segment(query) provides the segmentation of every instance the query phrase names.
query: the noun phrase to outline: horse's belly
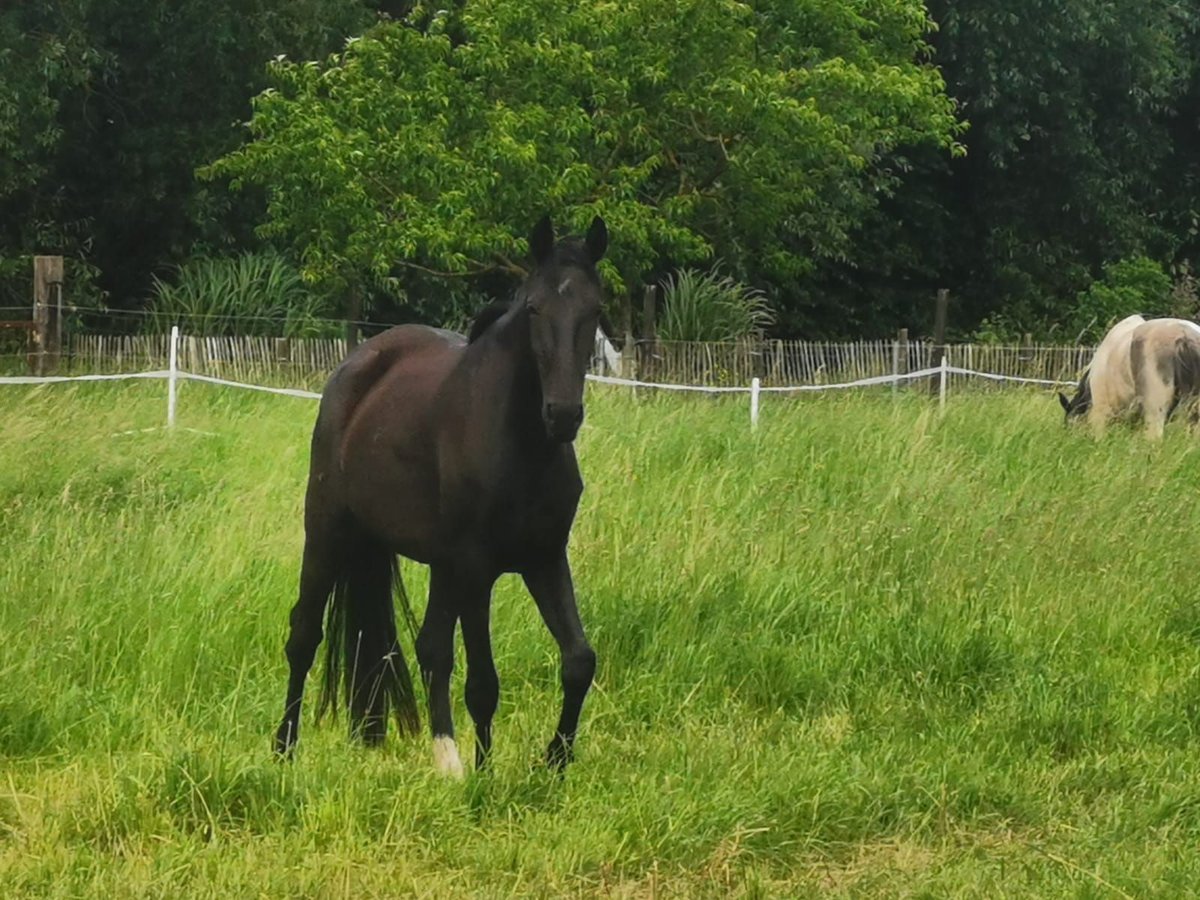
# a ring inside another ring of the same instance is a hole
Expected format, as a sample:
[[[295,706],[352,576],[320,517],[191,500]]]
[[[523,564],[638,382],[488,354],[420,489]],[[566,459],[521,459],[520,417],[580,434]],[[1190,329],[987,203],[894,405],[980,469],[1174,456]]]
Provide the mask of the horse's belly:
[[[432,467],[422,464],[423,460],[409,460],[406,465],[383,465],[367,460],[357,460],[359,476],[347,483],[347,502],[351,515],[359,526],[385,543],[395,552],[420,562],[430,562],[432,538],[440,530],[438,490]]]

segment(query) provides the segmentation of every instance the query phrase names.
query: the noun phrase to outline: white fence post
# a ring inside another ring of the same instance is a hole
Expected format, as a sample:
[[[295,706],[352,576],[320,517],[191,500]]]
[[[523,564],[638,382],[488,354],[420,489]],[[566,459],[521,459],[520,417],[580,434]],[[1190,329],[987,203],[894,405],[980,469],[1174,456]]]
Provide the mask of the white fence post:
[[[944,351],[939,366],[939,409],[944,412],[946,398],[948,369],[948,358]]]
[[[169,428],[175,426],[176,413],[177,391],[179,326],[172,326],[169,353],[168,388],[168,401],[167,424]]]
[[[760,389],[761,383],[759,377],[754,377],[751,382],[750,401],[750,414],[752,430],[757,428],[759,412]]]

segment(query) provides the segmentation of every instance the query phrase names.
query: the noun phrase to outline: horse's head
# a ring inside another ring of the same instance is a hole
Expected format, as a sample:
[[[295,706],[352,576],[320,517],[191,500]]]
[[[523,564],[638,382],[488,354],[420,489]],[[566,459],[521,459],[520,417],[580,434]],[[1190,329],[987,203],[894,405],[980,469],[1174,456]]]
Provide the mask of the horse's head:
[[[1091,391],[1086,372],[1079,383],[1075,396],[1069,399],[1063,392],[1058,392],[1058,398],[1064,411],[1066,421],[1082,416],[1087,413],[1091,406]]]
[[[547,215],[533,228],[529,241],[535,266],[523,286],[522,298],[529,321],[529,334],[541,389],[543,421],[549,440],[566,443],[574,439],[583,420],[583,395],[586,372],[593,352],[602,296],[596,265],[605,253],[608,237],[604,220],[596,216],[583,240],[567,238],[556,242],[551,220]]]

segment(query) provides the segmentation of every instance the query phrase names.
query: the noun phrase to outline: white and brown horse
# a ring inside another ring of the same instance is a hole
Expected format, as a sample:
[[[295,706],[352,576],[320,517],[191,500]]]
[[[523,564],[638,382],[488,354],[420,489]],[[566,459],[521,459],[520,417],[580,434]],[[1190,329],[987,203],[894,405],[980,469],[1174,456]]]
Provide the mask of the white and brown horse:
[[[1103,339],[1080,383],[1075,397],[1071,399],[1060,393],[1059,398],[1068,419],[1085,415],[1095,434],[1100,436],[1110,420],[1141,416],[1150,439],[1161,439],[1166,421],[1181,403],[1191,408],[1191,420],[1195,424],[1197,401],[1200,397],[1200,326],[1188,320],[1169,318],[1147,320],[1138,314],[1119,321]]]

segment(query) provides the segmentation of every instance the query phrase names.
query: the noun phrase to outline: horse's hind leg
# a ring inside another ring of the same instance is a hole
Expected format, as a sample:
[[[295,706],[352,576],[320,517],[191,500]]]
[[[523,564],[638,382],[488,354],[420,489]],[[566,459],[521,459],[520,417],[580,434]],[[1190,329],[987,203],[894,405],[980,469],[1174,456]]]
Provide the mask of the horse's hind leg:
[[[284,715],[275,737],[275,750],[281,754],[289,753],[298,739],[302,700],[306,677],[312,665],[316,650],[322,638],[322,621],[326,604],[335,584],[337,573],[337,556],[331,541],[306,537],[301,571],[299,597],[290,614],[290,630],[285,649],[290,669]]]
[[[565,553],[549,564],[523,572],[523,577],[552,635],[558,644],[561,656],[561,678],[563,693],[563,706],[555,734],[547,748],[546,758],[549,765],[560,770],[571,760],[581,710],[594,676],[596,661],[595,653],[586,638],[578,613],[569,565]]]
[[[1174,385],[1169,382],[1164,383],[1156,382],[1146,385],[1143,390],[1142,409],[1144,422],[1149,439],[1154,442],[1162,439],[1166,422],[1174,407]]]
[[[386,737],[388,698],[384,684],[387,674],[385,667],[393,663],[386,657],[395,645],[394,616],[390,599],[392,590],[392,556],[385,548],[369,547],[366,538],[356,541],[359,545],[347,574],[348,607],[346,611],[345,658],[350,680],[350,718],[353,734],[368,745],[380,745]],[[370,615],[382,610],[382,615]]]

